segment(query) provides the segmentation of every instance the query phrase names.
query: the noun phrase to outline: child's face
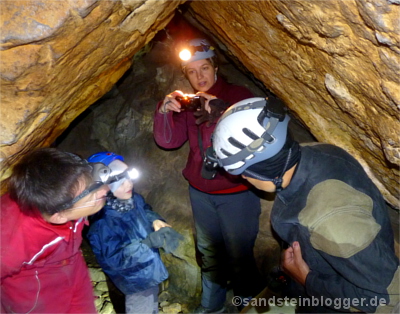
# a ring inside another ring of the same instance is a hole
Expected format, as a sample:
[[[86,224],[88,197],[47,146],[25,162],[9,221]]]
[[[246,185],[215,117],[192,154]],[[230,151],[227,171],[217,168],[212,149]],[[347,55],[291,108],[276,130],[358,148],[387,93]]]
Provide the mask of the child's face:
[[[131,180],[125,179],[123,183],[113,192],[113,194],[116,198],[124,200],[130,199],[132,196],[133,184]]]

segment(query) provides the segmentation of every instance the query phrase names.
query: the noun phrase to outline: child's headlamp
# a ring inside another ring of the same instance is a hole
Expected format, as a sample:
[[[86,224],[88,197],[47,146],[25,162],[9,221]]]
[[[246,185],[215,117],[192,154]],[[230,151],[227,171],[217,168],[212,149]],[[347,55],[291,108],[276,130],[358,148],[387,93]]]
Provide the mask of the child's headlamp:
[[[98,189],[102,186],[107,184],[108,185],[118,181],[124,178],[131,180],[135,180],[139,177],[139,173],[137,169],[133,168],[129,168],[119,174],[115,175],[111,175],[111,169],[107,166],[102,163],[98,162],[96,163],[89,163],[89,166],[92,168],[91,172],[94,183],[92,184],[70,202],[67,203],[62,206],[61,210],[65,210],[73,207],[73,205],[86,196],[92,192]]]
[[[121,173],[115,175],[111,175],[112,170],[107,166],[102,163],[98,162],[100,163],[91,163],[92,169],[92,176],[95,182],[100,182],[103,184],[110,184],[118,181],[124,178],[131,180],[135,180],[139,177],[139,173],[137,169],[135,168],[129,168],[124,171]]]

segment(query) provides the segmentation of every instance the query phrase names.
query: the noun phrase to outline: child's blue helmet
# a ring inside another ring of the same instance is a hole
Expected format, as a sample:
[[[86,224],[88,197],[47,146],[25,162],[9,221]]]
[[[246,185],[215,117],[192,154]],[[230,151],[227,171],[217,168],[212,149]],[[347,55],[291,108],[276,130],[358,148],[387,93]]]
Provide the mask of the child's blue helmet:
[[[124,159],[123,157],[112,152],[100,152],[90,156],[87,160],[91,163],[95,163],[100,162],[106,165],[107,167],[112,161],[116,160],[119,160],[124,161]]]
[[[113,194],[124,181],[126,179],[125,176],[121,176],[121,178],[117,177],[117,175],[124,174],[128,167],[124,162],[124,158],[120,155],[118,155],[112,152],[100,152],[95,154],[94,154],[88,158],[88,163],[101,163],[107,166],[110,172],[108,176],[113,177],[113,181],[108,184],[110,189]]]

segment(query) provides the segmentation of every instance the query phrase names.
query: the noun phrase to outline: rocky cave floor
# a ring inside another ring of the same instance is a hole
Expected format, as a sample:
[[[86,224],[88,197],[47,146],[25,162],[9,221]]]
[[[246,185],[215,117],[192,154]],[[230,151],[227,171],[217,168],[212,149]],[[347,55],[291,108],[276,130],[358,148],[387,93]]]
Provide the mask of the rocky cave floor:
[[[86,261],[88,265],[94,289],[95,299],[95,303],[98,313],[103,314],[108,314],[125,313],[124,296],[107,277],[103,272],[90,248],[89,244],[84,240],[81,248]],[[191,303],[180,303],[179,300],[171,299],[171,296],[164,284],[160,284],[159,305],[159,313],[166,313],[174,314],[179,313],[192,313],[198,304],[197,305],[198,300],[195,300]],[[235,306],[232,303],[234,295],[232,290],[228,290],[224,313],[261,313],[265,312],[259,308],[248,307],[241,311]],[[278,313],[284,314],[289,313],[294,313],[294,308],[290,306],[284,306],[282,307],[269,307],[267,312],[273,314]]]
[[[84,256],[89,268],[94,290],[95,298],[95,302],[98,313],[103,314],[125,313],[124,296],[105,275],[97,262],[88,242],[84,240],[81,248]],[[197,299],[192,303],[180,303],[179,300],[171,300],[171,296],[165,286],[166,285],[160,284],[159,305],[159,309],[160,313],[191,313],[197,305]],[[240,313],[240,311],[234,306],[230,302],[233,296],[232,290],[229,290],[227,295],[226,312],[224,313]]]

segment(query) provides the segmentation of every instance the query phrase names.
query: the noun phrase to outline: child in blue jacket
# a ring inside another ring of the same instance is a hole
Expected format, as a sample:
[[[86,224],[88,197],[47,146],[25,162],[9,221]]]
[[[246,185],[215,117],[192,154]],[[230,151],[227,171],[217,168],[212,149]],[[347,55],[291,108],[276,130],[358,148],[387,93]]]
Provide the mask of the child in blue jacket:
[[[158,285],[168,278],[168,273],[160,257],[158,248],[162,247],[168,253],[172,252],[177,246],[182,236],[171,228],[160,216],[152,210],[150,205],[146,203],[143,197],[133,191],[133,184],[131,180],[124,176],[117,181],[109,184],[110,190],[106,203],[102,210],[92,217],[87,237],[98,262],[104,271],[118,288],[125,296],[126,313],[158,313]],[[93,155],[87,160],[92,163],[100,162],[109,167],[111,171],[111,176],[120,175],[126,172],[128,167],[123,161],[123,157],[110,152],[101,152]]]

